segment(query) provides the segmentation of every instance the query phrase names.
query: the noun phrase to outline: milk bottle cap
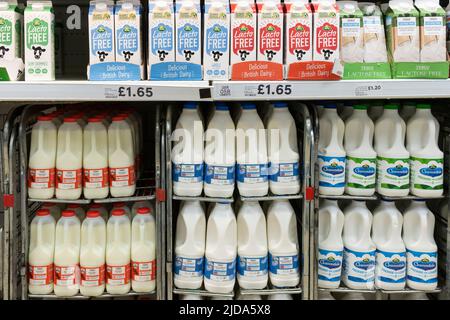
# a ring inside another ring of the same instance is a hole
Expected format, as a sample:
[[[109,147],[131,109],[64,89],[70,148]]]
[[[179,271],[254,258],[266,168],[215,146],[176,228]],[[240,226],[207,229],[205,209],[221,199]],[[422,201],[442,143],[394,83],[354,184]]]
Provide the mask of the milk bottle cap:
[[[417,104],[416,108],[419,109],[431,109],[431,105],[429,104]]]
[[[252,103],[243,103],[242,106],[243,109],[246,110],[252,110],[256,109],[256,105]]]
[[[137,214],[149,214],[151,213],[151,209],[147,207],[144,207],[140,208],[137,210]]]
[[[36,215],[39,216],[45,216],[50,215],[50,210],[46,209],[41,209],[37,211]]]
[[[197,108],[197,104],[193,102],[189,102],[191,103],[185,103],[183,107],[185,109],[195,109]]]
[[[289,105],[285,102],[275,102],[274,104],[274,108],[287,108],[288,106]]]
[[[40,115],[42,116],[38,116],[37,119],[39,121],[50,121],[54,118],[50,115]]]
[[[74,117],[67,117],[64,119],[64,123],[73,123],[77,122],[77,119]]]
[[[368,106],[366,105],[358,104],[360,105],[355,105],[352,107],[356,110],[366,110]]]
[[[62,217],[71,217],[75,216],[75,211],[71,210],[64,210],[62,213]]]
[[[116,216],[121,216],[125,215],[125,210],[123,209],[113,209],[111,215]]]
[[[119,122],[125,120],[126,118],[122,116],[114,116],[112,119],[113,122]]]
[[[395,110],[398,109],[398,105],[394,104],[388,104],[384,106],[384,110],[385,109]]]
[[[330,103],[328,103],[323,106],[327,109],[335,109],[337,108],[336,104]]]
[[[100,212],[96,210],[89,210],[87,213],[87,218],[95,218],[100,216]]]
[[[103,121],[101,120],[105,119],[101,116],[95,116],[97,117],[92,117],[88,119],[88,122],[91,123],[99,123]]]

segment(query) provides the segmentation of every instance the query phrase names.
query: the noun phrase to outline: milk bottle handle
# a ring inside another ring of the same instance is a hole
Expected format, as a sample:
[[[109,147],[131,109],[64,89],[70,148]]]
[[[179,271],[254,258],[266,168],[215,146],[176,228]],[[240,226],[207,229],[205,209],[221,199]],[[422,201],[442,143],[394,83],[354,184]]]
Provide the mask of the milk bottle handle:
[[[338,136],[338,131],[337,133],[338,127],[339,126],[331,124],[331,120],[330,122],[329,120],[332,131],[331,129],[331,137],[329,141],[329,143],[326,147],[328,150],[328,147],[332,145],[333,143],[337,145],[339,145]]]
[[[362,126],[364,127],[362,139],[362,142],[360,146],[363,146],[366,142],[368,143],[368,147],[372,148],[372,145],[370,143],[370,131],[371,131],[369,126]]]
[[[427,214],[421,214],[420,212],[419,216],[420,220],[420,230],[419,237],[417,237],[416,242],[417,243],[421,241],[423,237],[428,235],[427,220]]]
[[[433,145],[437,144],[436,143],[435,137],[436,133],[436,130],[434,121],[432,119],[428,119],[427,122],[428,127],[427,134],[428,132],[428,137],[426,142],[426,146]]]
[[[400,123],[396,123],[395,134],[395,140],[392,141],[392,144],[391,144],[389,149],[393,148],[394,146],[403,145],[404,145],[404,137],[402,133],[402,125],[401,127]],[[399,140],[403,138],[403,141]]]

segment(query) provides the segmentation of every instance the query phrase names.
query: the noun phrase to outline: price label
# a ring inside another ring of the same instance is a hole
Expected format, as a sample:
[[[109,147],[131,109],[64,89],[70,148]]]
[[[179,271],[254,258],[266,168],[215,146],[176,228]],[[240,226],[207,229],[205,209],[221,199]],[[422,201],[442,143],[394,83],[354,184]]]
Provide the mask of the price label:
[[[118,96],[124,98],[149,98],[153,97],[153,88],[149,87],[119,87],[118,90]]]
[[[292,93],[292,85],[288,84],[260,84],[262,85],[258,85],[257,92],[258,96],[290,96]]]
[[[358,96],[381,96],[382,94],[383,88],[381,84],[372,84],[374,85],[369,85],[359,86],[355,88],[355,95]]]

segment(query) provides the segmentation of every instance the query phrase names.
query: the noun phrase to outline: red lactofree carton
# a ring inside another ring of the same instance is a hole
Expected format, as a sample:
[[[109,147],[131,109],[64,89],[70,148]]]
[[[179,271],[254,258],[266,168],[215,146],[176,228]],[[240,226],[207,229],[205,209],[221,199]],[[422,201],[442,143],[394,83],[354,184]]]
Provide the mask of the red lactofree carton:
[[[339,10],[334,0],[317,0],[312,2],[313,12],[314,29],[313,31],[314,37],[313,61],[326,61],[333,62],[339,59]]]
[[[257,27],[256,22],[257,20],[255,3],[251,0],[231,0],[231,65],[243,62],[251,61],[255,61],[256,59],[257,46],[256,41]]]
[[[313,58],[313,17],[312,8],[307,0],[290,0],[289,2],[285,2],[286,18],[285,35],[285,57],[286,65],[288,66],[293,63],[307,61],[311,61]]]
[[[262,0],[257,2],[258,18],[258,22],[257,61],[268,61],[283,64],[283,51],[284,29],[284,15],[283,6],[279,1],[273,0]]]

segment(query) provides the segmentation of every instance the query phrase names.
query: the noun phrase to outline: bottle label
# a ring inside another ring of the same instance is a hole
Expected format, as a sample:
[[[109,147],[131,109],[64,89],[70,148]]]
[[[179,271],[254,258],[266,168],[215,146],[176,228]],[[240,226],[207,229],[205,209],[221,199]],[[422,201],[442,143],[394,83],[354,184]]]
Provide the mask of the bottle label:
[[[420,283],[437,283],[438,279],[437,260],[437,252],[419,252],[410,250],[406,250],[407,270],[407,280]]]
[[[206,165],[205,170],[205,181],[207,184],[218,185],[230,185],[234,184],[235,178],[235,166],[214,166]]]
[[[203,257],[195,259],[189,258],[185,258],[180,256],[176,256],[175,259],[174,269],[174,273],[177,275],[188,277],[199,277],[203,276],[203,273],[204,261]]]
[[[359,158],[351,157],[347,156],[347,187],[357,188],[362,189],[371,189],[375,188],[376,178],[376,158]]]
[[[283,275],[297,274],[299,271],[299,260],[297,255],[289,256],[279,256],[273,255],[269,252],[269,269],[270,273],[274,274]]]
[[[256,184],[257,183],[263,183],[268,181],[268,164],[236,164],[237,177],[237,181],[244,183]]]
[[[78,286],[80,282],[80,270],[79,265],[67,266],[59,266],[55,265],[54,272],[54,279],[55,285],[68,287],[71,286]]]
[[[411,186],[418,189],[431,190],[443,190],[443,159],[430,159],[411,157]]]
[[[409,167],[409,158],[397,159],[399,158],[391,158],[377,157],[377,170],[378,174],[377,181],[377,186],[382,188],[393,189],[409,189],[409,176],[410,172]]]
[[[240,276],[262,276],[268,274],[268,256],[260,257],[246,257],[238,256],[238,261],[237,270]]]
[[[235,279],[236,271],[236,259],[230,262],[218,262],[209,260],[205,257],[205,268],[204,275],[206,279],[217,281],[230,281]]]
[[[321,280],[331,282],[340,282],[341,275],[343,254],[342,251],[332,251],[319,248],[318,265],[318,279]]]
[[[131,268],[130,264],[129,264],[121,266],[117,266],[107,265],[107,273],[106,282],[108,285],[115,286],[124,285],[130,283]]]
[[[173,181],[175,182],[194,183],[203,181],[203,164],[177,164],[173,163]]]
[[[111,168],[109,169],[110,175],[110,186],[113,187],[125,187],[134,185],[136,182],[135,167],[133,166],[129,166],[131,167],[115,168]]]
[[[28,172],[28,187],[34,189],[44,189],[53,188],[55,185],[55,169],[53,168],[51,169],[29,169]]]
[[[109,184],[109,175],[108,168],[103,168],[101,169],[84,169],[84,175],[83,184],[84,188],[92,189],[103,188],[107,187]]]
[[[59,170],[58,168],[57,172],[56,187],[57,189],[66,190],[70,190],[77,189],[81,188],[82,184],[82,169],[72,170]]]
[[[378,250],[376,252],[376,272],[375,270],[377,280],[387,283],[404,283],[406,280],[406,252],[395,252],[395,253]]]
[[[132,280],[138,282],[144,282],[151,281],[155,280],[156,276],[156,260],[151,260],[153,261],[144,262],[140,262],[132,261]]]
[[[375,276],[375,251],[365,252],[358,252],[348,249],[344,247],[343,268],[343,273],[344,277],[350,281],[362,283],[373,283]]]
[[[318,157],[320,177],[319,180],[319,186],[326,187],[335,187],[337,188],[345,186],[345,165],[346,157],[335,157],[323,156],[319,155]]]
[[[284,183],[299,181],[299,162],[295,162],[291,163],[269,163],[269,179],[274,182],[286,182]]]
[[[105,265],[102,265],[98,267],[81,267],[81,286],[86,287],[95,287],[103,285],[105,282]]]
[[[52,283],[53,283],[54,275],[54,268],[53,264],[50,264],[46,266],[35,266],[29,265],[28,268],[28,280],[30,285],[38,286],[42,285],[48,285]]]

